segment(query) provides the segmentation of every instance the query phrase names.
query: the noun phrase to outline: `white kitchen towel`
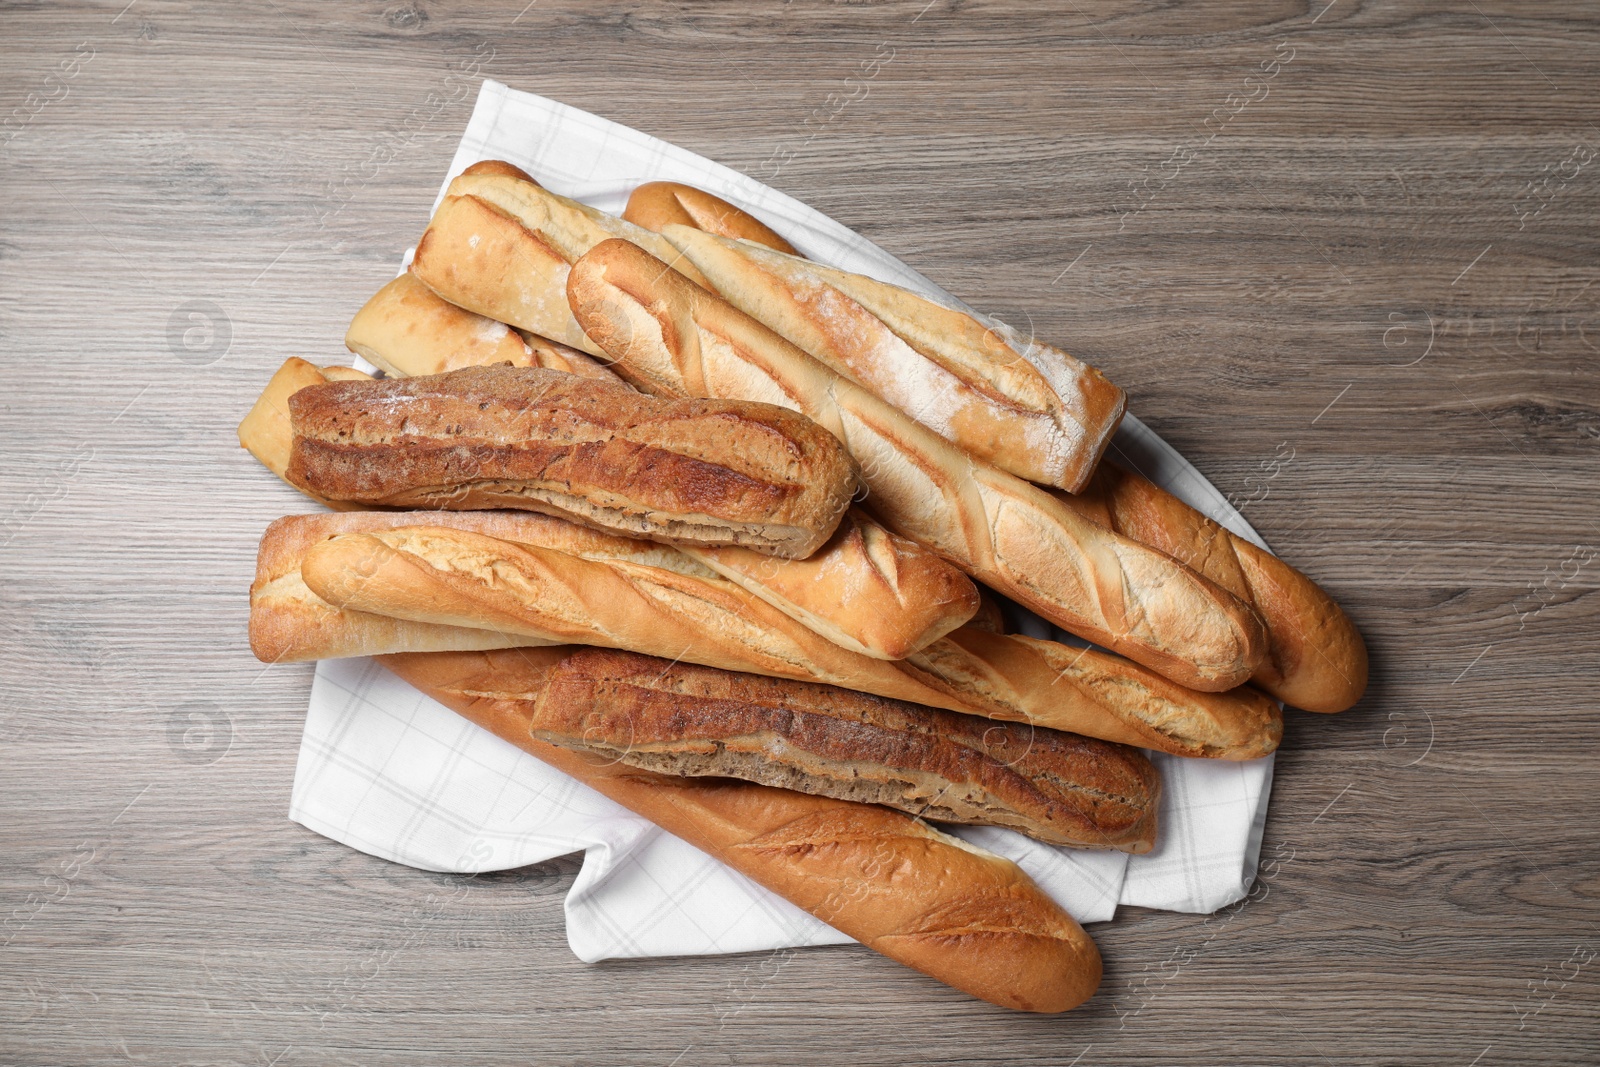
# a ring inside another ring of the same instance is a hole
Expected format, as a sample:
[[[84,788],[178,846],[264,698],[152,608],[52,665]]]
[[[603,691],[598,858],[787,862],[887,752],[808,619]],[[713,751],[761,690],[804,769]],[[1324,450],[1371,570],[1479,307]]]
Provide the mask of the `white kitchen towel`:
[[[565,903],[569,944],[581,959],[717,953],[848,942],[848,938],[570,778],[462,719],[367,660],[325,661],[316,669],[289,816],[316,832],[380,857],[428,870],[466,873],[514,868],[582,850],[583,867]],[[636,184],[673,179],[708,189],[760,216],[812,259],[875,276],[947,300],[949,295],[862,237],[801,203],[744,175],[640,132],[549,100],[486,80],[446,179],[481,159],[508,159],[553,190],[617,213]],[[1254,877],[1271,778],[1272,759],[1227,763],[1156,756],[1166,782],[1157,850],[1139,858],[1061,849],[993,828],[950,828],[965,839],[1014,859],[1078,920],[1110,920],[1119,902],[1202,914],[1242,898]],[[1226,499],[1174,450],[1130,415],[1113,443],[1119,458],[1231,529],[1261,543]],[[1036,617],[1019,618],[1023,633],[1067,638]]]

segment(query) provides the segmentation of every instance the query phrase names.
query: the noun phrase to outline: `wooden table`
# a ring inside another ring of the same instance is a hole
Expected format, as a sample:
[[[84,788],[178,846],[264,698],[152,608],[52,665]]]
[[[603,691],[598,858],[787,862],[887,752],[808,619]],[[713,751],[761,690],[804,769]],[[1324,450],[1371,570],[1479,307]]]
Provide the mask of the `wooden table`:
[[[1598,664],[1600,369],[1600,21],[1563,2],[1270,2],[1035,4],[1007,2],[526,4],[110,3],[8,6],[0,52],[4,395],[0,397],[0,725],[5,769],[0,793],[0,1061],[9,1064],[1080,1064],[1585,1064],[1600,1058]],[[317,837],[285,818],[311,667],[262,667],[245,646],[246,595],[259,531],[305,504],[235,446],[234,426],[270,373],[287,355],[338,361],[344,325],[420,232],[483,75],[634,126],[753,174],[855,227],[974,304],[1089,357],[1129,391],[1132,407],[1233,497],[1279,552],[1328,586],[1368,635],[1375,667],[1369,696],[1347,715],[1290,717],[1266,832],[1264,877],[1250,899],[1211,917],[1129,910],[1092,930],[1109,963],[1100,995],[1070,1016],[1025,1018],[970,1000],[861,949],[582,965],[565,948],[562,909],[577,858],[471,879],[406,870]]]

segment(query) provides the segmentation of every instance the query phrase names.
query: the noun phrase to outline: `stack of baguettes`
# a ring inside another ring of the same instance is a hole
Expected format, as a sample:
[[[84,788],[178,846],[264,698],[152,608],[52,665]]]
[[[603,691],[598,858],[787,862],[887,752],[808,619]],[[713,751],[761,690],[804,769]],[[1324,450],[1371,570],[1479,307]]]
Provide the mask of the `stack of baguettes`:
[[[337,513],[279,519],[263,536],[251,601],[251,647],[264,662],[370,655],[462,715],[635,810],[876,950],[982,999],[1027,1011],[1065,1011],[1094,993],[1101,961],[1087,934],[1010,862],[941,833],[923,820],[1004,826],[1053,844],[1141,852],[1153,847],[1160,778],[1138,747],[1188,757],[1253,759],[1274,751],[1282,732],[1278,700],[1316,712],[1345,710],[1366,686],[1366,650],[1343,611],[1305,576],[1131,472],[1101,461],[1123,412],[1123,393],[1076,358],[906,290],[809,261],[754,217],[705,192],[665,182],[640,186],[620,219],[549,192],[511,164],[487,161],[456,177],[419,243],[414,263],[356,314],[345,343],[388,377],[288,360],[240,426],[240,442],[273,471]],[[1007,633],[973,579],[1099,647],[1076,647]]]

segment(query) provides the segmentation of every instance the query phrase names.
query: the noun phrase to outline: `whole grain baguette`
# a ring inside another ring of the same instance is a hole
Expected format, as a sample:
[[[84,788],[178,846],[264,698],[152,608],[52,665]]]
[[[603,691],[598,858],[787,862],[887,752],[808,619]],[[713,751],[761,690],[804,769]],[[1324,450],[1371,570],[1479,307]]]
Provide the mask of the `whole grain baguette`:
[[[273,473],[292,485],[287,476],[293,437],[292,424],[289,415],[289,398],[303,388],[332,381],[369,380],[369,376],[353,368],[338,366],[320,368],[298,357],[290,357],[279,367],[239,426],[238,433],[240,444]],[[324,499],[299,486],[294,486],[326,506],[339,510],[354,510],[358,505]]]
[[[1217,585],[1162,554],[1081,517],[1042,490],[968,455],[626,240],[597,245],[571,268],[567,290],[575,315],[623,377],[651,391],[764,401],[802,411],[832,431],[860,462],[871,508],[892,530],[931,547],[975,577],[1078,635],[1130,657],[1193,689],[1229,690],[1248,678],[1265,652],[1263,625],[1253,610]]]
[[[1337,603],[1305,575],[1265,550],[1221,526],[1143,477],[1106,462],[1081,494],[1060,498],[1079,513],[1119,533],[1164,552],[1251,604],[1265,621],[1268,636],[1267,653],[1251,678],[1253,683],[1284,702],[1313,712],[1336,713],[1358,702],[1367,685],[1368,657],[1362,637]]]
[[[669,181],[659,181],[639,185],[631,194],[621,218],[658,234],[669,224],[683,224],[726,237],[748,240],[789,255],[799,255],[796,249],[781,236],[752,215],[723,199],[693,186]]]
[[[847,378],[904,411],[925,426],[974,455],[1023,479],[1076,490],[1088,479],[1123,416],[1125,395],[1092,367],[1050,346],[1036,343],[900,287],[686,225],[670,224],[662,232],[697,266],[723,298]]]
[[[710,549],[680,546],[684,552],[840,646],[876,659],[899,660],[963,624],[977,608],[978,589],[965,575],[914,542],[891,534],[857,508],[848,509],[833,537],[806,560],[784,560],[750,549],[731,547]],[[292,439],[285,389],[324,381],[323,373],[354,372],[348,368],[318,368],[293,358],[282,368],[241,429],[241,439],[262,463],[279,473],[287,468]],[[476,513],[438,511],[399,525],[436,524],[459,526],[446,515],[469,516]],[[350,635],[342,647],[360,647],[360,635]],[[354,510],[357,505],[319,501],[337,509]],[[366,652],[340,652],[336,655],[378,654],[377,647]],[[267,403],[267,395],[277,395],[280,402]],[[635,542],[640,551],[657,547]]]
[[[938,708],[1041,726],[1185,756],[1249,760],[1273,751],[1281,734],[1281,717],[1273,703],[1247,687],[1218,695],[1189,691],[1120,656],[964,627],[930,644],[908,661],[889,663],[838,647],[672,548],[608,535],[540,515],[490,512],[418,513],[389,512],[297,517],[283,522],[303,526],[301,570],[309,591],[346,610],[404,618],[418,625],[484,627],[505,647],[523,636],[534,642],[570,641],[632,650],[776,677],[819,682]],[[323,658],[313,641],[327,641],[329,656],[406,650],[402,647],[361,648],[361,636],[316,632],[286,658]]]
[[[544,189],[521,172],[496,160],[473,164],[453,180],[419,243],[410,270],[439,296],[460,307],[593,354],[600,353],[577,326],[562,296],[569,265],[601,240],[619,238],[634,241],[666,261],[680,264],[697,282],[701,278],[662,236]]]
[[[508,507],[554,513],[596,526],[671,543],[736,544],[787,557],[809,556],[831,536],[858,485],[856,466],[836,438],[804,417],[770,404],[654,399],[619,385],[540,368],[496,366],[468,368],[429,377],[321,384],[302,389],[288,399],[295,438],[286,478],[319,497],[375,505],[463,510]]]
[[[346,333],[345,346],[394,378],[431,375],[468,367],[506,363],[521,367],[536,366],[614,382],[618,378],[588,354],[535,335],[524,337],[500,322],[452,305],[434,293],[408,272],[390,281],[359,310]]]
[[[537,741],[529,733],[535,700],[564,650],[388,656],[381,661],[399,676],[473,722],[588,785],[872,949],[977,998],[1020,1011],[1065,1012],[1093,995],[1101,976],[1100,954],[1083,930],[1012,862],[962,842],[898,811],[736,781],[656,775]]]
[[[647,770],[694,777],[730,777],[825,796],[892,807],[929,820],[1005,827],[1050,844],[1142,854],[1154,846],[1160,781],[1155,768],[1136,749],[1055,731],[994,722],[829,686],[716,669],[621,651],[590,649],[563,660],[538,702],[530,725],[534,738]]]

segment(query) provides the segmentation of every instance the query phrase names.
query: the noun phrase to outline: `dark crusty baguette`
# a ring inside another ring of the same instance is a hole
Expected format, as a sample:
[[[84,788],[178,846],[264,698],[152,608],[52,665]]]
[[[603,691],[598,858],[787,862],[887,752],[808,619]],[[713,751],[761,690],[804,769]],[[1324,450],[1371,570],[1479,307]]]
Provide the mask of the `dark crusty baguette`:
[[[669,181],[644,183],[633,190],[621,218],[658,234],[669,224],[686,225],[726,237],[748,240],[790,255],[800,254],[781,236],[752,215],[723,199],[693,186]]]
[[[1267,625],[1267,653],[1250,680],[1285,703],[1313,712],[1336,713],[1358,702],[1368,682],[1368,655],[1362,637],[1339,605],[1307,576],[1275,556],[1226,529],[1140,475],[1104,462],[1081,493],[1058,497],[1081,514],[1125,536],[1155,548],[1205,576],[1254,607]]]
[[[1144,853],[1154,845],[1159,779],[1152,764],[1134,748],[1040,728],[995,722],[828,686],[715,669],[626,652],[593,649],[563,660],[534,711],[531,732],[538,739],[660,773],[730,777],[842,799],[889,806],[936,821],[1002,826],[1055,845]]]
[[[571,267],[567,293],[577,320],[612,358],[615,372],[642,387],[696,395],[766,401],[803,411],[833,432],[860,462],[869,495],[865,504],[896,533],[920,541],[971,575],[1080,636],[1132,658],[1191,688],[1216,692],[1233,688],[1248,678],[1266,650],[1263,625],[1254,611],[1233,595],[1169,557],[1082,518],[1039,488],[972,457],[890,404],[833,371],[768,328],[627,241],[610,240],[596,246]]]
[[[874,950],[975,997],[1015,1010],[1061,1013],[1092,997],[1101,977],[1101,958],[1089,936],[1011,861],[965,843],[899,811],[726,779],[694,779],[654,774],[538,741],[529,733],[534,706],[550,672],[571,650],[536,649],[501,652],[397,655],[380,660],[395,673],[464,717],[611,798]]]
[[[858,485],[858,470],[836,438],[809,420],[773,405],[656,399],[615,384],[537,368],[493,366],[400,380],[332,383],[302,389],[288,400],[295,440],[286,478],[321,497],[374,505],[461,510],[511,507],[557,514],[606,529],[670,543],[740,545],[787,557],[807,557],[830,537]]]

